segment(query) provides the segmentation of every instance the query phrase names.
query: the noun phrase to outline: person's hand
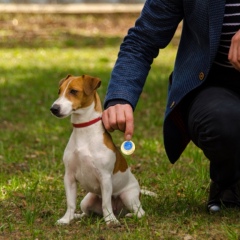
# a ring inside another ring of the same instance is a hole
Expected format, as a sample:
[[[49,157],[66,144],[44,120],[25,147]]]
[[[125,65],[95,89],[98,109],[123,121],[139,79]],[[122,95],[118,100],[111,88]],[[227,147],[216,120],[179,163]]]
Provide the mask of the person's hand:
[[[130,104],[117,104],[115,105],[110,107],[103,111],[102,117],[103,123],[107,131],[111,132],[115,130],[119,130],[123,132],[124,132],[124,136],[127,141],[131,140],[133,134],[134,128],[134,123],[133,110]]]
[[[240,71],[240,29],[232,38],[230,46],[229,55],[228,53],[228,58],[230,62],[233,66],[233,67],[239,71]]]

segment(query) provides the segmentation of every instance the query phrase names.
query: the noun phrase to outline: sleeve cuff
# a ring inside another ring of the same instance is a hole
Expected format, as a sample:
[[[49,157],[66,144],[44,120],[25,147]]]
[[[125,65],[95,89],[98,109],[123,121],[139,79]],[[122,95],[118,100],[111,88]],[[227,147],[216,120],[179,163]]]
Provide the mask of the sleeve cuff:
[[[128,101],[121,99],[114,99],[116,100],[112,100],[108,101],[104,108],[106,109],[112,106],[119,104],[129,104],[131,107],[131,105]]]

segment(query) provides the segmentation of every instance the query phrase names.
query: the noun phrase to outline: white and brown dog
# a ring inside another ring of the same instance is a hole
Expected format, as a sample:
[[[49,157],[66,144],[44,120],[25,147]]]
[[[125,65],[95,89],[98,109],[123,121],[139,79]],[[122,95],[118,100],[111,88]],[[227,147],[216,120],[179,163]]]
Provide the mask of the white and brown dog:
[[[65,165],[65,171],[64,182],[67,200],[67,210],[64,216],[56,222],[59,224],[67,224],[73,219],[89,215],[91,213],[95,213],[103,215],[107,224],[120,224],[115,215],[123,213],[127,216],[135,215],[139,218],[145,214],[139,199],[140,195],[140,189],[139,184],[129,168],[125,159],[113,142],[111,137],[104,128],[101,119],[102,109],[100,99],[96,91],[101,84],[100,78],[84,75],[79,77],[68,75],[66,78],[60,81],[59,93],[59,97],[53,104],[50,111],[59,118],[63,118],[71,115],[71,120],[73,127],[73,131],[64,152],[63,160]],[[82,214],[75,214],[76,207],[77,181],[79,181],[82,186],[88,193],[80,203]]]

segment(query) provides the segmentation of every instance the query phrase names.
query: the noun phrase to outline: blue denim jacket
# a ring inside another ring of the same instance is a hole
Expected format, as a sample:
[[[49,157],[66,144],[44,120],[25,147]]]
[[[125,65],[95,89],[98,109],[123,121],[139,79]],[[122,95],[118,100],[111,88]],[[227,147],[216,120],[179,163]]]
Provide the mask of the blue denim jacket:
[[[218,48],[221,32],[225,6],[225,0],[147,0],[144,6],[140,16],[137,20],[135,26],[131,28],[121,45],[117,61],[112,72],[104,104],[105,108],[110,101],[123,100],[129,102],[134,109],[138,101],[153,60],[159,54],[159,50],[165,48],[169,43],[174,35],[179,23],[183,20],[183,26],[181,38],[173,71],[170,78],[168,92],[168,98],[163,129],[165,149],[170,161],[173,163],[178,159],[190,140],[181,115],[177,109],[180,102],[186,95],[198,87],[205,81],[212,64]]]

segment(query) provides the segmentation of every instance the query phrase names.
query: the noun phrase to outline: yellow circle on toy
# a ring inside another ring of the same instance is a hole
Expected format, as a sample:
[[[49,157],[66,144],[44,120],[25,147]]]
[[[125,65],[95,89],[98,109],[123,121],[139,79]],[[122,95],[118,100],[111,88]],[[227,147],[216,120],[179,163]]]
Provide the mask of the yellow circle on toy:
[[[121,152],[126,155],[131,155],[135,150],[135,144],[131,141],[126,141],[122,143],[121,148]]]

